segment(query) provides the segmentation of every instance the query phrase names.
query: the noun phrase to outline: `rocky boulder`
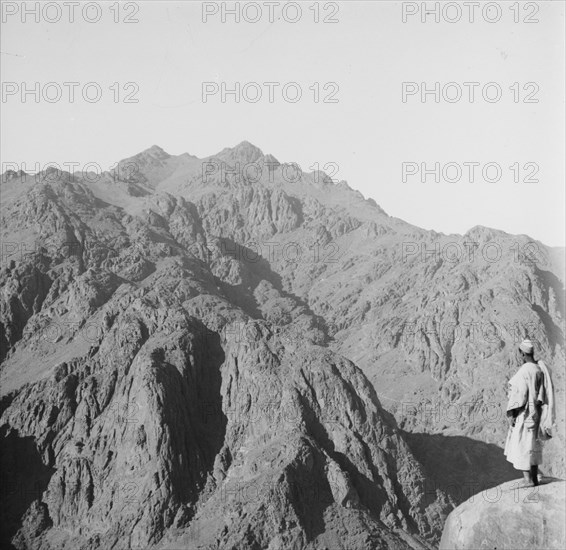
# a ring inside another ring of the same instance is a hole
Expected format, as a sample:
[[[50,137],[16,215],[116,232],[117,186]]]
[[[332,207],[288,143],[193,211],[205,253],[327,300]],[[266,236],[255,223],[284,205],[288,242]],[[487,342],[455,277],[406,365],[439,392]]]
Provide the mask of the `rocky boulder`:
[[[550,480],[537,487],[521,488],[522,480],[515,480],[492,488],[472,496],[468,500],[452,511],[446,521],[440,545],[440,550],[461,550],[485,548],[496,549],[562,549],[566,547],[565,519],[566,509],[565,492],[566,486],[564,480]]]

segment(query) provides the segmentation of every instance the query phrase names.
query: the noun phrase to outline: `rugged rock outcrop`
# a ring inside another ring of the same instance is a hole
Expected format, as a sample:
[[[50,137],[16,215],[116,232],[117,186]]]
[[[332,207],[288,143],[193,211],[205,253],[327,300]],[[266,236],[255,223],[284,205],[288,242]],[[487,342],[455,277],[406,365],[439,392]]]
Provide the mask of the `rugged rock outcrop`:
[[[187,312],[192,306],[165,305],[172,297],[160,282],[170,283],[177,273],[175,291],[191,274],[168,265],[151,276],[153,283],[140,290],[125,282],[87,324],[101,328],[87,354],[53,366],[6,397],[7,405],[2,416],[6,441],[28,441],[52,477],[38,479],[35,470],[12,460],[10,475],[26,487],[22,494],[33,499],[14,541],[15,548],[144,548],[158,543],[163,536],[182,539],[188,531],[194,542],[222,548],[318,548],[329,542],[354,543],[360,548],[425,546],[439,532],[446,508],[444,500],[425,501],[423,472],[360,370],[347,360],[305,339],[300,343],[291,342],[284,331],[264,321],[236,321],[222,325],[218,316],[205,319],[217,330],[213,331]],[[93,280],[83,277],[71,300],[88,293]],[[41,342],[28,336],[31,349],[41,348]],[[30,496],[29,487],[44,484],[39,492]],[[221,309],[208,306],[209,316]]]
[[[3,541],[19,548],[156,548],[187,544],[205,548],[429,548],[438,542],[445,516],[464,496],[450,489],[478,474],[483,486],[511,478],[497,446],[504,441],[503,405],[506,379],[512,371],[515,343],[494,326],[512,326],[514,340],[526,334],[535,337],[551,369],[563,358],[563,275],[552,251],[538,242],[534,251],[528,239],[478,227],[465,236],[447,236],[421,230],[388,215],[343,182],[335,184],[322,173],[304,174],[245,142],[206,159],[170,155],[155,146],[97,177],[48,170],[35,176],[11,173],[2,178],[2,257],[0,306],[2,466],[10,480],[2,497]],[[558,434],[545,450],[548,472],[563,469],[563,420],[560,416]],[[456,263],[442,252],[477,241],[476,255]],[[559,412],[563,410],[564,374],[554,367]],[[501,249],[501,259],[490,261],[493,244]],[[437,320],[453,329],[434,328]]]
[[[520,488],[523,483],[519,480],[505,483],[475,495],[459,506],[448,516],[440,544],[440,550],[475,550],[479,548],[495,548],[499,549],[530,550],[542,549],[549,550],[558,550],[566,547],[566,530],[564,520],[566,513],[566,485],[564,481],[547,479],[544,484],[531,488]]]

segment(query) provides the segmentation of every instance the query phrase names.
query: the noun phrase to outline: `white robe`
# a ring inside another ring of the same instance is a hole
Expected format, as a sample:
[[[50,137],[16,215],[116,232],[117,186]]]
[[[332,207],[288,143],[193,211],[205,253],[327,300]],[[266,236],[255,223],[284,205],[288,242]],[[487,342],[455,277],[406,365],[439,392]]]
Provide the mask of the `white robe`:
[[[507,411],[518,409],[519,413],[515,418],[515,423],[509,429],[505,445],[504,454],[517,470],[529,470],[531,465],[542,465],[542,442],[539,438],[539,425],[542,405],[547,402],[545,391],[543,370],[536,364],[532,363],[524,363],[509,382],[509,389]]]

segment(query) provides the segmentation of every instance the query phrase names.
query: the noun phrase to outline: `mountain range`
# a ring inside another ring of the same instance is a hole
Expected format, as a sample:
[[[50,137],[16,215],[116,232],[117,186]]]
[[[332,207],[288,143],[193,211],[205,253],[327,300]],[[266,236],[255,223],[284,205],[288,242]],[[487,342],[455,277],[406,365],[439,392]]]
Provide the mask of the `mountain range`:
[[[527,237],[478,226],[461,236],[424,230],[391,216],[372,199],[321,172],[303,173],[295,163],[282,163],[246,141],[202,160],[190,154],[170,155],[156,145],[103,172],[66,172],[50,167],[37,174],[9,170],[2,175],[0,304],[2,481],[2,542],[17,549],[316,549],[435,548],[448,513],[471,495],[518,476],[503,457],[507,381],[518,367],[517,346],[525,336],[535,341],[536,354],[548,364],[555,383],[558,415],[555,437],[544,446],[544,474],[564,477],[564,459],[564,252]]]

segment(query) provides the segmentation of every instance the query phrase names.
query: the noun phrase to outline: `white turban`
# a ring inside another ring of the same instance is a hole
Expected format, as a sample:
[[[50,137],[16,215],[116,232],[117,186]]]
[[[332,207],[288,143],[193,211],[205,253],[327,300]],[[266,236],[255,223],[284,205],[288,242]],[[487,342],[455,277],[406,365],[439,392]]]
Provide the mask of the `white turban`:
[[[519,345],[519,349],[524,352],[524,353],[529,355],[533,353],[534,348],[533,344],[530,339],[526,339]]]

